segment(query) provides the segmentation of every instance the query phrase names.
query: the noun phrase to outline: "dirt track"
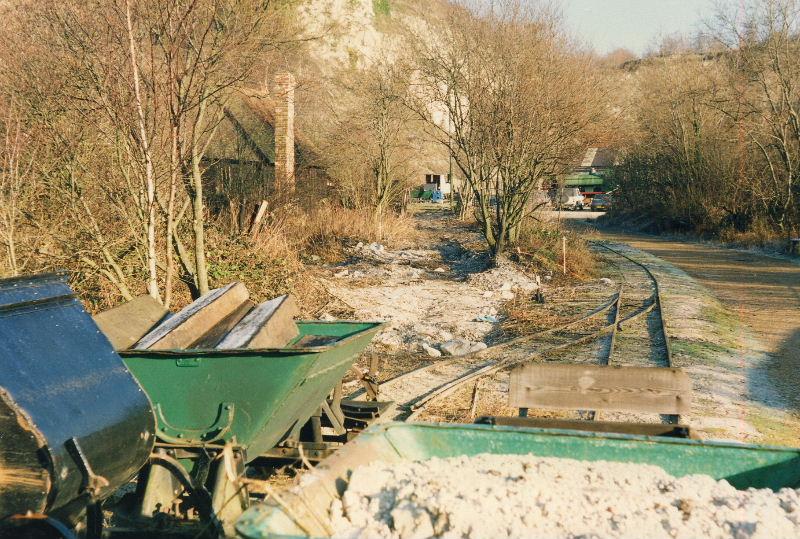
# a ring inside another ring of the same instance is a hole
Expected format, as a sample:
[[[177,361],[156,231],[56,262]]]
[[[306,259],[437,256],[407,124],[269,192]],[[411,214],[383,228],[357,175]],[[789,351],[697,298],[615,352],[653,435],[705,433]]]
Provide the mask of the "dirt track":
[[[601,230],[601,236],[628,243],[637,248],[645,250],[679,267],[713,292],[752,332],[770,358],[766,371],[773,386],[792,412],[800,412],[800,265],[759,254],[721,248],[695,243],[663,239],[653,236],[623,233]]]

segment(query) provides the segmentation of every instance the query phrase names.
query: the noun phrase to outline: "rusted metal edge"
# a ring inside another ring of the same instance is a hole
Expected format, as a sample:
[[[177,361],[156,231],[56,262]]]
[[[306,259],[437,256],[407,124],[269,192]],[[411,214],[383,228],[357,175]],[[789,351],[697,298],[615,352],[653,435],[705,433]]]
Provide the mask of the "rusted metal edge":
[[[25,275],[0,279],[0,289],[13,287],[17,286],[21,283],[33,283],[55,281],[66,284],[70,274],[65,270],[59,270],[57,271],[44,273],[33,275]]]
[[[0,313],[23,312],[27,312],[42,307],[60,305],[67,303],[79,301],[72,293],[68,295],[51,296],[46,298],[20,302],[11,304],[0,305]]]
[[[39,453],[46,458],[40,459],[33,456],[33,461],[39,466],[39,473],[29,469],[9,469],[7,461],[2,463],[0,470],[0,490],[8,488],[12,489],[25,486],[42,489],[42,504],[38,507],[24,508],[34,513],[44,513],[51,503],[53,493],[52,484],[53,464],[45,438],[26,411],[18,405],[8,391],[0,386],[0,401],[13,413],[21,431],[29,434],[34,441]],[[8,436],[12,433],[4,432],[2,436]]]
[[[309,321],[299,320],[298,323],[330,324],[339,324],[343,323],[354,324],[376,324],[372,327],[361,331],[327,345],[307,347],[263,348],[246,348],[226,349],[206,348],[169,350],[133,349],[118,351],[121,356],[128,356],[133,357],[146,356],[183,357],[187,355],[193,355],[207,357],[219,357],[265,355],[279,355],[292,356],[313,353],[320,353],[328,351],[368,334],[374,334],[384,329],[387,323],[379,321],[356,321],[348,320],[324,321]]]

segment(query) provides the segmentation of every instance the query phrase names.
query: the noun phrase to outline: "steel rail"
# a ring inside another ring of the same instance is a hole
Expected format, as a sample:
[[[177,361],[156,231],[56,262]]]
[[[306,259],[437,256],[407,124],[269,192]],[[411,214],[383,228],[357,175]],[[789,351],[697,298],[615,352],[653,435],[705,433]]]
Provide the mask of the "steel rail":
[[[533,352],[522,359],[510,360],[501,360],[466,373],[449,381],[418,400],[413,402],[410,407],[412,412],[406,420],[410,421],[415,419],[432,403],[451,394],[464,384],[475,378],[493,373],[540,357],[551,352],[568,348],[591,341],[612,330],[614,324],[607,324],[594,332],[574,340],[551,347],[544,350]]]
[[[620,326],[640,317],[657,308],[665,345],[667,366],[672,367],[671,349],[662,307],[662,302],[658,280],[652,272],[642,263],[602,243],[591,241],[590,243],[604,248],[628,260],[643,269],[653,284],[654,292],[652,301],[647,305],[620,320],[620,315],[622,308],[622,286],[612,300],[602,310],[596,310],[592,316],[595,316],[615,305],[615,315],[613,323],[605,325],[590,335],[528,355],[524,360],[499,361],[493,365],[487,365],[470,371],[449,381],[411,404],[412,413],[407,417],[406,421],[412,421],[416,419],[433,403],[451,394],[470,381],[539,357],[547,353],[591,341],[605,333],[611,331],[611,341],[606,363],[609,364],[614,350],[616,332]],[[557,333],[560,328],[555,331],[547,330],[541,333]]]
[[[666,366],[671,368],[673,364],[672,357],[672,351],[663,306],[663,302],[659,283],[657,278],[647,266],[641,262],[616,249],[611,248],[606,244],[602,242],[590,241],[591,244],[598,246],[616,254],[642,268],[652,281],[654,288],[654,293],[655,299],[654,308],[657,308],[665,346],[666,356]]]
[[[586,314],[563,325],[531,334],[519,336],[488,347],[486,349],[459,356],[454,356],[444,360],[437,361],[398,375],[381,382],[378,387],[390,387],[432,369],[449,365],[473,358],[482,357],[502,350],[510,346],[526,342],[539,337],[563,332],[596,317],[616,305],[618,298],[616,293],[607,301]],[[367,393],[364,389],[360,389],[348,395],[346,399],[355,399]]]
[[[614,314],[614,319],[610,339],[608,353],[606,357],[605,364],[610,365],[615,346],[616,338],[619,327],[620,318],[620,314],[622,307],[622,297],[623,287],[621,284],[617,297],[618,297]]]

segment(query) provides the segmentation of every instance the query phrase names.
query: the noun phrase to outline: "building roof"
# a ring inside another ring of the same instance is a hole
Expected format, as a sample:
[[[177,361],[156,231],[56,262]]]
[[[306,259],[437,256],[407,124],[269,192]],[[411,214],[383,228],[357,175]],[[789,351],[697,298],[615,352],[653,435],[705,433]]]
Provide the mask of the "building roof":
[[[275,154],[274,126],[275,116],[275,101],[263,92],[250,91],[237,94],[229,102],[225,110],[225,117],[220,126],[206,153],[206,160],[237,160],[259,162],[264,165],[274,166]],[[310,143],[301,131],[295,126],[296,165],[314,166],[317,158]]]

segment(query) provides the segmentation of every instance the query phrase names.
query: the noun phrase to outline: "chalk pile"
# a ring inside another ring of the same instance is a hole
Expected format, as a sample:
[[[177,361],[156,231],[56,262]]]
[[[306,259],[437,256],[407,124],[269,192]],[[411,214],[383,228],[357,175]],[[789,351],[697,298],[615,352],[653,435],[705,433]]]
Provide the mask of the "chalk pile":
[[[557,458],[485,454],[476,456],[388,464],[379,462],[355,469],[341,500],[335,500],[331,507],[331,517],[337,538],[382,538],[413,539],[428,537],[455,538],[562,538],[769,539],[800,537],[800,497],[797,490],[786,489],[776,492],[766,489],[737,490],[726,481],[698,475],[675,478],[657,466],[603,461],[589,462]]]

